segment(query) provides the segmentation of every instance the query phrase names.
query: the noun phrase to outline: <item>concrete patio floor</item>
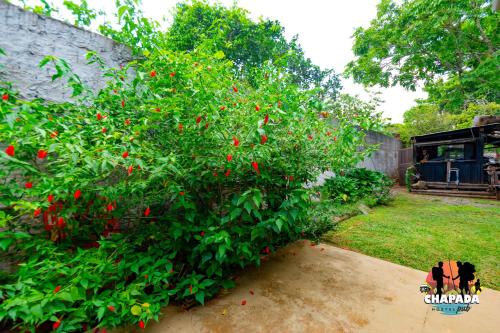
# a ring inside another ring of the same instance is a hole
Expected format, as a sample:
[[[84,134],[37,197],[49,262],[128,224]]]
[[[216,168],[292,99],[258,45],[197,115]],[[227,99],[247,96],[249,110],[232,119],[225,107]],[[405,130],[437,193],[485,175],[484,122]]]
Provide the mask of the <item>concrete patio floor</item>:
[[[480,295],[480,304],[472,305],[470,312],[455,316],[446,316],[432,310],[431,306],[423,303],[423,295],[419,293],[419,286],[425,279],[427,273],[324,244],[313,246],[307,241],[299,241],[279,251],[259,268],[245,270],[235,289],[224,295],[210,301],[204,306],[198,306],[188,311],[172,306],[165,309],[165,315],[159,323],[149,323],[145,333],[181,332],[478,332],[497,332],[500,325],[500,292],[485,288]],[[241,305],[244,298],[247,305]],[[255,295],[249,294],[252,289]]]

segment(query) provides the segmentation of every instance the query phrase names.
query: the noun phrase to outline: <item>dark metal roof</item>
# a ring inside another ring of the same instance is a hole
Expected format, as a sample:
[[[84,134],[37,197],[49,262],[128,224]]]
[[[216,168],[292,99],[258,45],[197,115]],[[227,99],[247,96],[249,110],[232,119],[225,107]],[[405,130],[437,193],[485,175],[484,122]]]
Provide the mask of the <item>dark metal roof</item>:
[[[494,132],[498,132],[500,135],[500,123],[495,123],[481,126],[442,132],[433,133],[417,136],[412,137],[411,141],[415,143],[421,143],[441,141],[448,141],[457,140],[461,141],[465,140],[478,138],[482,133],[489,135],[493,134]],[[495,141],[499,141],[498,137]]]

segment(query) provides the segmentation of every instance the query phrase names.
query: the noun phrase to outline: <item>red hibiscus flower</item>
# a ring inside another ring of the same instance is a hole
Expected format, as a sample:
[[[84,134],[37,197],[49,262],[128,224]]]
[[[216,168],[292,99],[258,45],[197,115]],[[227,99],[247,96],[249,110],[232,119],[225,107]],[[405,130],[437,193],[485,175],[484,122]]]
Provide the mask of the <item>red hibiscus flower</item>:
[[[205,234],[204,230],[203,232],[202,230],[200,233],[200,237],[201,235],[203,237]]]
[[[150,76],[152,77],[156,77],[156,72],[157,71],[153,70],[150,72]]]
[[[258,174],[260,174],[259,166],[257,162],[255,162],[255,161],[251,163],[252,167],[257,173]]]
[[[46,157],[48,153],[48,152],[42,149],[40,149],[37,154],[37,157],[41,159],[47,158]]]
[[[53,323],[53,330],[57,330],[55,329],[59,328],[60,325],[62,321],[60,320],[59,320]]]
[[[310,140],[314,139],[313,138],[309,133],[308,138]]]
[[[111,312],[115,312],[115,307],[113,305],[109,305],[107,306],[108,310],[110,310]]]
[[[201,121],[201,116],[198,116],[196,119],[196,124],[199,124]]]
[[[180,197],[181,196],[184,196],[186,194],[184,193],[186,192],[183,191],[179,192]]]
[[[51,203],[52,202],[54,198],[53,194],[49,194],[47,198],[48,202]]]
[[[32,182],[26,182],[25,185],[26,190],[27,189],[31,189],[33,186]]]
[[[231,173],[231,171],[229,168],[225,173],[225,177],[229,177]]]
[[[232,161],[232,156],[233,155],[229,154],[227,156],[227,161],[230,162]]]
[[[220,109],[222,111],[223,111],[227,108],[225,106],[221,106]]]
[[[107,128],[103,127],[101,131],[103,132],[101,133],[106,133],[107,132]]]
[[[132,165],[128,167],[127,171],[129,176],[130,176],[133,170],[133,166]]]
[[[61,288],[61,286],[59,285],[57,286],[56,286],[53,292],[54,294],[59,292]]]
[[[126,119],[125,121],[125,125],[130,125],[131,122],[130,119]]]
[[[57,226],[62,227],[66,226],[65,225],[65,222],[63,217],[59,217],[57,221]]]
[[[266,135],[261,135],[261,142],[259,143],[264,144],[267,142],[268,138]]]
[[[264,119],[264,125],[268,125],[267,124],[269,121],[269,116],[267,113]]]
[[[177,74],[174,72],[172,72],[168,75],[172,78]]]
[[[81,190],[79,189],[77,189],[74,193],[74,199],[76,200],[80,198],[81,194]]]
[[[37,208],[34,212],[34,217],[38,217],[41,213],[42,209],[41,208]]]
[[[143,320],[140,320],[138,325],[139,325],[140,328],[143,329],[145,328],[145,324]]]
[[[102,120],[104,117],[99,113],[98,112],[96,117],[98,121]]]
[[[151,212],[149,207],[147,207],[144,212],[144,216],[147,217],[150,215],[150,211]]]
[[[122,152],[122,157],[125,158],[126,158],[130,155],[129,154],[126,150],[123,154]]]
[[[326,134],[328,136],[330,136],[332,134],[329,130]]]
[[[236,94],[238,92],[238,88],[235,86],[233,86],[233,90]]]
[[[50,135],[52,139],[53,138],[54,138],[58,136],[58,132],[57,131],[53,131],[53,133],[52,131]]]
[[[9,97],[9,95],[7,94],[3,94],[2,97],[3,102],[4,101],[8,101]]]
[[[236,137],[233,137],[233,143],[235,147],[238,147],[240,142],[239,141]]]
[[[125,100],[122,100],[121,103],[122,108],[126,107],[125,106]]]
[[[8,155],[13,157],[15,153],[15,149],[13,145],[9,145],[5,150],[5,153]]]
[[[114,210],[114,207],[111,203],[107,205],[106,208],[107,211],[110,212]]]
[[[256,111],[260,111],[260,106],[258,105],[256,105],[255,108]]]

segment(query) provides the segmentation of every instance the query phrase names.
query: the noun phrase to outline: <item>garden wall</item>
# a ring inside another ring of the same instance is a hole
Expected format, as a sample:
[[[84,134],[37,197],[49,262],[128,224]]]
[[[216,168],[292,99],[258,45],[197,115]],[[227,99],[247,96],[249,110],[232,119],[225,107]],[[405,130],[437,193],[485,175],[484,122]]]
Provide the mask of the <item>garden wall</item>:
[[[14,87],[24,98],[35,98],[40,97],[47,100],[60,102],[66,100],[71,95],[71,91],[63,80],[57,80],[52,83],[51,76],[56,72],[52,66],[39,68],[40,61],[47,55],[52,55],[66,60],[75,73],[79,75],[84,84],[94,90],[101,88],[105,83],[101,76],[101,72],[96,64],[88,65],[85,56],[88,51],[97,51],[109,67],[116,67],[131,60],[131,51],[126,47],[100,35],[86,31],[61,21],[29,12],[0,0],[0,48],[4,50],[7,56],[0,56],[0,81],[8,81],[13,83]]]
[[[93,90],[97,90],[106,84],[97,65],[88,65],[85,56],[88,51],[97,51],[109,67],[116,67],[131,60],[131,53],[128,48],[105,37],[76,27],[61,21],[29,12],[0,0],[0,46],[8,55],[0,58],[0,80],[10,81],[23,97],[30,99],[40,97],[47,100],[60,102],[68,99],[71,94],[70,89],[66,87],[66,82],[59,80],[52,82],[51,77],[55,72],[51,66],[39,68],[40,61],[47,55],[54,55],[67,61],[75,73],[79,75],[83,82]],[[400,144],[398,139],[374,132],[368,132],[366,139],[369,144],[380,144],[380,149],[373,153],[371,157],[362,162],[358,166],[383,172],[390,176],[396,177],[398,168],[397,161],[397,155]]]
[[[377,132],[369,131],[366,136],[365,141],[369,144],[379,144],[379,149],[373,153],[369,158],[358,164],[358,167],[363,167],[368,169],[382,172],[393,178],[398,178],[398,152],[401,147],[401,143],[399,139],[394,137],[388,136]]]

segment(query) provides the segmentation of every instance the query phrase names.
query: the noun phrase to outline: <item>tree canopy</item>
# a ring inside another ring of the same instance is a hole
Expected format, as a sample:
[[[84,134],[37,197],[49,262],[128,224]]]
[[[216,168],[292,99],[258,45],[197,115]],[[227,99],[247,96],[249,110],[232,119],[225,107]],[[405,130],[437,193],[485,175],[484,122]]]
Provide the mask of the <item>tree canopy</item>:
[[[355,81],[368,86],[379,85],[386,87],[397,85],[413,90],[422,82],[429,95],[429,101],[438,105],[440,109],[456,113],[466,108],[468,104],[480,101],[499,102],[498,87],[500,83],[498,50],[499,40],[499,14],[491,10],[491,0],[404,0],[399,3],[393,0],[382,0],[378,6],[377,15],[368,28],[358,28],[355,32],[353,50],[356,58],[347,65],[346,74],[352,77]]]
[[[446,112],[442,112],[437,105],[430,103],[421,103],[404,112],[403,120],[403,124],[395,124],[391,126],[390,131],[399,134],[403,145],[409,146],[411,137],[424,134],[451,130],[467,128],[472,126],[473,120],[476,116],[485,115],[500,115],[500,105],[496,103],[476,104],[471,104],[459,114],[453,114]]]
[[[235,6],[228,8],[218,4],[212,5],[204,1],[194,0],[178,4],[175,11],[172,25],[167,32],[166,39],[168,48],[177,51],[193,51],[202,44],[210,42],[215,50],[220,50],[227,58],[235,63],[240,75],[246,77],[254,86],[258,81],[255,77],[256,70],[269,62],[280,66],[292,79],[294,83],[304,88],[321,88],[320,94],[326,98],[335,99],[341,87],[338,75],[331,69],[323,70],[305,56],[296,36],[288,42],[284,35],[284,28],[278,21],[260,18],[256,23],[249,18],[249,14],[246,10]]]

